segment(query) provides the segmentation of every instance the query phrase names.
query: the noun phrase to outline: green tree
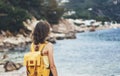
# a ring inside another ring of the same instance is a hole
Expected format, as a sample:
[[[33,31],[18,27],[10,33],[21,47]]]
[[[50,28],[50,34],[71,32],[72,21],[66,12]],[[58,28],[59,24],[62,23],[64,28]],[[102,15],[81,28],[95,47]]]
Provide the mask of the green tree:
[[[43,15],[45,19],[47,19],[48,22],[52,24],[56,24],[60,21],[59,20],[62,16],[64,12],[64,8],[58,6],[58,2],[57,4],[56,0],[47,0],[45,5],[44,5],[42,9],[43,9],[42,14]]]
[[[12,32],[17,32],[21,29],[27,29],[23,26],[22,22],[27,19],[32,17],[33,16],[37,18],[38,19],[44,19],[51,23],[51,24],[58,23],[58,22],[62,15],[64,10],[63,8],[58,7],[58,5],[56,1],[57,0],[0,0],[0,30],[10,30]]]

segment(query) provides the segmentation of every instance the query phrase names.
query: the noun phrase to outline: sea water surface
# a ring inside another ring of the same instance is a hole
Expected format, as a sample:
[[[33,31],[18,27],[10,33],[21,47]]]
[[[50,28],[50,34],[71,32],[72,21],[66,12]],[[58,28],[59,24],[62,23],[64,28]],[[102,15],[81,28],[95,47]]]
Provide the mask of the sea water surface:
[[[57,44],[55,44],[55,59],[56,61],[59,74],[59,76],[120,76],[120,29],[112,29],[108,30],[103,30],[94,32],[90,32],[82,33],[77,34],[77,39],[73,40],[67,40],[57,41]]]
[[[94,32],[78,33],[77,35],[77,39],[68,39],[57,41],[56,45],[55,43],[54,46],[54,55],[55,61],[59,76],[120,76],[120,29],[111,29],[107,30],[103,30]],[[23,57],[25,52],[12,52],[8,55],[12,58],[9,59],[16,61],[23,61]]]

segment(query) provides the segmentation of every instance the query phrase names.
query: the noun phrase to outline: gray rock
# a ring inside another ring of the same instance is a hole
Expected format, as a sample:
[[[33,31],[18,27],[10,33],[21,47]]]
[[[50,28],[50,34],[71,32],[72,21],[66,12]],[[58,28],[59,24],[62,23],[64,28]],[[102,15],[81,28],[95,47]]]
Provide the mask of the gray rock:
[[[65,38],[68,39],[76,39],[76,35],[75,34],[77,33],[73,32],[68,32],[70,33],[67,33]]]
[[[56,44],[56,39],[54,37],[50,37],[46,40],[54,44],[55,42]]]
[[[6,61],[6,63],[4,65],[5,72],[7,72],[17,70],[21,68],[23,66],[19,63],[17,63],[17,64],[11,61]]]

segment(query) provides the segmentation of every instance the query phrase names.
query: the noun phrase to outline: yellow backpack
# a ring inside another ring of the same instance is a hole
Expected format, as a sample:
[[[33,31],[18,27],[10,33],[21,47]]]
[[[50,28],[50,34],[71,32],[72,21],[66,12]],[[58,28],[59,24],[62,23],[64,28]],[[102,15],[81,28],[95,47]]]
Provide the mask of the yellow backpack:
[[[25,54],[24,57],[24,65],[26,66],[27,70],[27,76],[49,76],[50,70],[50,69],[45,67],[44,64],[43,56],[41,54],[42,51],[46,44],[46,43],[42,44],[41,44],[38,51],[33,51],[34,47],[33,46],[32,44],[31,49],[32,51],[30,52]]]

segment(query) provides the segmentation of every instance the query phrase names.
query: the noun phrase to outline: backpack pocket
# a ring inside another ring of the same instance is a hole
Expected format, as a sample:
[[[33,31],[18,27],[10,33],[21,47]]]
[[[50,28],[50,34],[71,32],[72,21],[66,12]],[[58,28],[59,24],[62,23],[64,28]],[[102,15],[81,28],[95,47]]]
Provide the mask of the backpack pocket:
[[[30,66],[40,66],[41,64],[41,57],[40,52],[31,52],[26,54],[25,53],[24,60],[24,65],[27,66],[25,65]]]

